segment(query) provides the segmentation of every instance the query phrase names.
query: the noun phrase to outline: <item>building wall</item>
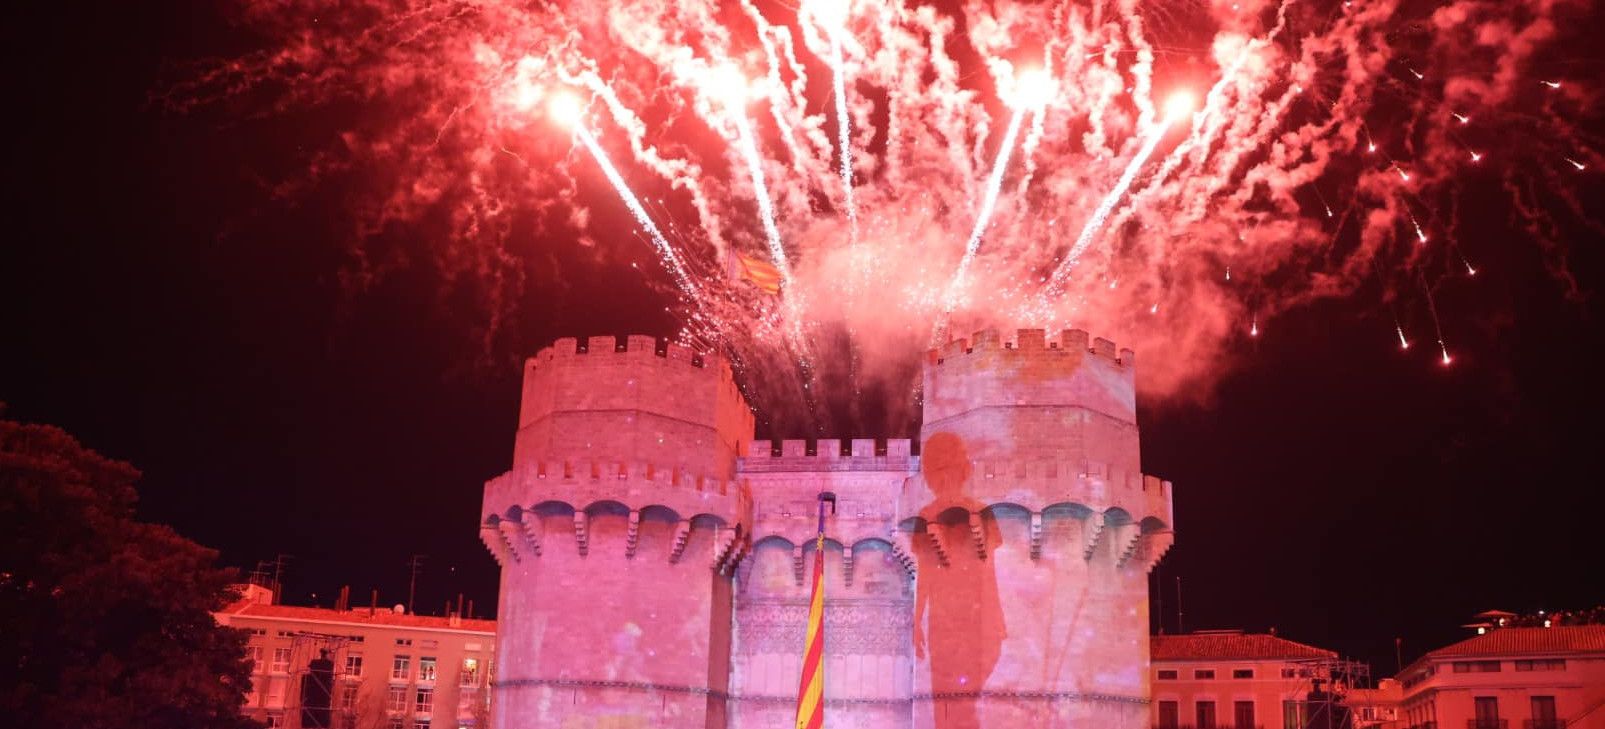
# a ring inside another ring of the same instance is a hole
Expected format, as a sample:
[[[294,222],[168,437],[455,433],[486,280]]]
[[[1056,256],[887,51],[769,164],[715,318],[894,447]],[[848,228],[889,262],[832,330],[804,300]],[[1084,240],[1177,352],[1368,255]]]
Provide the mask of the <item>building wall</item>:
[[[1430,659],[1402,674],[1405,693],[1401,706],[1401,725],[1407,727],[1437,726],[1445,728],[1476,727],[1475,701],[1477,697],[1495,698],[1499,718],[1511,729],[1532,727],[1532,696],[1554,697],[1557,715],[1567,729],[1605,729],[1605,654],[1590,655],[1516,655]],[[1564,670],[1516,671],[1517,660],[1564,660]],[[1495,663],[1501,668],[1496,672],[1456,672],[1454,664]]]
[[[1152,666],[1153,681],[1151,712],[1154,727],[1162,727],[1161,712],[1166,702],[1174,702],[1178,710],[1179,727],[1199,727],[1198,706],[1201,702],[1213,702],[1217,727],[1234,728],[1237,702],[1252,702],[1254,722],[1251,726],[1267,729],[1303,729],[1300,708],[1289,718],[1286,702],[1303,702],[1311,689],[1308,665],[1281,659],[1265,660],[1233,660],[1155,661]],[[1213,678],[1198,678],[1199,671],[1213,672]],[[1251,671],[1250,678],[1235,677],[1238,671]],[[1176,678],[1169,678],[1168,672],[1174,671]]]

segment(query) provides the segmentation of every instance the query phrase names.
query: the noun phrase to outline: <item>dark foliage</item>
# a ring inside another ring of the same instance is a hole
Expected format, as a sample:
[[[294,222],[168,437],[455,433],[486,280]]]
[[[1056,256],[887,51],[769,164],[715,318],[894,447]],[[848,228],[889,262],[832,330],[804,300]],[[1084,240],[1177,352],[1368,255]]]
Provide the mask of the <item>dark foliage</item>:
[[[250,665],[245,658],[243,633],[216,625],[210,613],[228,602],[232,572],[214,566],[217,554],[160,525],[138,522],[134,517],[136,469],[90,451],[59,428],[0,421],[0,659],[0,723],[21,727],[212,729],[249,729],[259,724],[240,715],[243,698],[250,685]]]

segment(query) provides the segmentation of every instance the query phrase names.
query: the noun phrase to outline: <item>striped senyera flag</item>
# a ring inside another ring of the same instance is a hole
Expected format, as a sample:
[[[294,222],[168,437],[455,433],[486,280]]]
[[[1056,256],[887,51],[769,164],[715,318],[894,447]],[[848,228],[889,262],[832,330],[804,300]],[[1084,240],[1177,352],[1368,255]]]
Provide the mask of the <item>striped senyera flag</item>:
[[[824,538],[824,499],[820,501],[819,532],[817,538],[812,583],[812,593],[810,603],[796,717],[796,729],[822,729],[824,714],[823,701],[824,673],[823,648],[824,644],[823,625],[824,592],[823,573]]]

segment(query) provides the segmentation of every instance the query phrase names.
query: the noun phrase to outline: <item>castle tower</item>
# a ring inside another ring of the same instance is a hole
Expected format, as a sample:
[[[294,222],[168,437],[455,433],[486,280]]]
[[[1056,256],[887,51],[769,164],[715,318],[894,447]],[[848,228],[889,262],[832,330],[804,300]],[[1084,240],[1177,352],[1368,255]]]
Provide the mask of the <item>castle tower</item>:
[[[607,726],[726,727],[731,628],[731,571],[750,543],[751,496],[734,478],[735,457],[753,433],[753,418],[724,361],[646,337],[561,339],[528,361],[512,470],[485,485],[480,532],[483,540],[502,567],[493,724],[504,729]]]
[[[924,414],[919,476],[908,479],[898,500],[898,524],[917,565],[913,618],[913,726],[945,728],[1051,726],[1139,727],[1148,723],[1147,571],[1172,542],[1170,484],[1141,474],[1132,353],[1073,329],[1050,344],[1041,330],[1020,330],[1011,343],[989,330],[931,353],[924,372]]]

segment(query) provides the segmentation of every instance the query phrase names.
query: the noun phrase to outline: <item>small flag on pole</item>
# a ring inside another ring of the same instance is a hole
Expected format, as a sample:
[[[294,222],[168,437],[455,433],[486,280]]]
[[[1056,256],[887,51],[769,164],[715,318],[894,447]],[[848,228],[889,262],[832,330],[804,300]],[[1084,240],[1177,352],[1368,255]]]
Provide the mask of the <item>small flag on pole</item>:
[[[823,648],[824,644],[823,627],[824,594],[823,573],[823,563],[825,528],[825,506],[828,501],[834,511],[836,498],[832,492],[822,492],[819,497],[819,515],[812,583],[812,590],[806,632],[804,656],[799,690],[796,729],[822,729],[824,716],[823,701],[824,672]]]
[[[767,294],[774,295],[779,293],[781,289],[782,278],[778,269],[770,262],[737,252],[734,254],[736,274]]]

